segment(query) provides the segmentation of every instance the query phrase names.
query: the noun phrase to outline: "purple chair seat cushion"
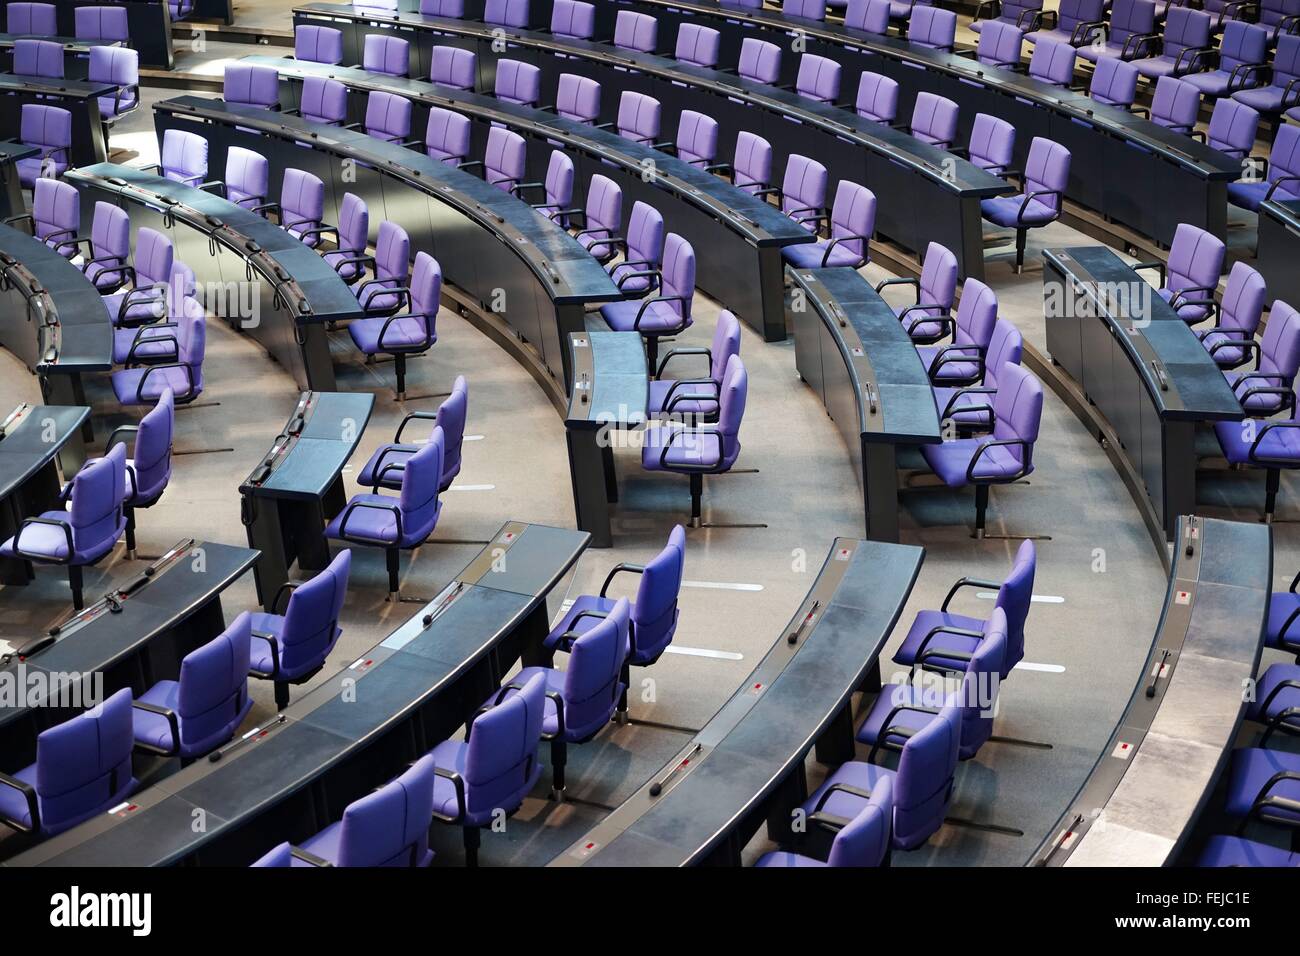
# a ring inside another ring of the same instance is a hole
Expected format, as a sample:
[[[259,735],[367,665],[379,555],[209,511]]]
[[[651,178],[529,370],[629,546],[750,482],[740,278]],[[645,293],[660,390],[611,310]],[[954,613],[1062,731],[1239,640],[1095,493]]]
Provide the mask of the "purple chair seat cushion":
[[[981,212],[985,218],[1003,227],[1034,226],[1044,225],[1057,219],[1057,210],[1037,199],[1030,200],[1025,207],[1023,217],[1020,212],[1024,200],[1024,194],[1011,196],[990,198],[981,201]]]
[[[1174,58],[1162,56],[1157,56],[1132,61],[1138,70],[1139,74],[1152,80],[1168,75],[1172,75],[1176,64]]]
[[[610,303],[601,308],[601,314],[610,328],[616,331],[639,331],[643,333],[667,333],[681,330],[685,324],[675,307],[680,303],[652,300],[647,304],[641,301],[626,301]],[[639,326],[636,325],[637,316],[644,306]]]
[[[341,251],[326,252],[323,257],[327,263],[333,267],[338,275],[346,281],[350,282],[358,278],[364,271],[364,265],[354,262],[343,263],[343,260],[352,257],[356,253]]]
[[[775,851],[764,854],[754,865],[758,868],[827,868],[828,864],[810,857],[803,856],[799,854],[785,851]]]
[[[926,698],[932,696],[923,689],[909,684],[891,684],[885,686],[877,696],[866,718],[858,730],[856,739],[860,742],[870,745],[877,743],[884,728],[884,723],[895,707],[928,707],[933,705]],[[895,714],[890,720],[890,727],[905,727],[915,731],[920,730],[934,718],[933,714],[917,710],[903,710]],[[901,744],[901,737],[891,737],[892,742]]]
[[[1266,628],[1266,646],[1277,648],[1300,647],[1300,617],[1287,629],[1285,645],[1283,641],[1282,629],[1293,613],[1300,609],[1300,595],[1287,591],[1273,593],[1270,598],[1268,618]]]
[[[1214,360],[1222,367],[1231,367],[1241,364],[1246,358],[1241,348],[1229,346],[1218,349],[1213,355]],[[1221,343],[1233,341],[1241,341],[1242,336],[1238,334],[1233,335],[1223,332],[1212,331],[1207,334],[1202,341],[1208,351]]]
[[[922,446],[922,453],[934,473],[950,487],[956,488],[966,486],[968,468],[978,449],[988,439],[980,438],[966,438],[939,444]],[[973,475],[976,481],[995,481],[1008,478],[1019,473],[1022,467],[1018,447],[998,445],[988,448],[980,457]]]
[[[819,241],[812,243],[803,243],[786,247],[783,252],[784,259],[796,268],[822,268],[824,258],[826,267],[858,267],[861,263],[861,257],[846,243],[837,243],[830,251],[829,257],[826,253],[828,241]]]
[[[1259,439],[1258,455],[1270,459],[1285,459],[1293,462],[1295,467],[1300,467],[1300,428],[1286,427],[1273,428],[1259,438],[1259,433],[1265,424],[1257,421],[1254,434],[1250,434],[1241,422],[1215,422],[1215,430],[1226,459],[1233,464],[1242,464],[1251,462],[1251,449]],[[1277,396],[1254,396],[1246,402],[1248,406],[1254,401]]]
[[[720,436],[708,431],[694,431],[686,429],[687,434],[670,442],[670,437],[684,429],[667,426],[653,429],[646,433],[643,448],[643,467],[647,470],[705,470],[717,467],[722,459],[722,444]],[[661,458],[665,445],[670,448],[661,465]]]
[[[139,334],[141,342],[135,349],[132,361],[174,362],[178,360],[177,341],[177,329],[173,327],[162,327],[142,326],[137,329],[127,328],[115,329],[113,333],[113,348],[112,359],[115,364],[124,364]]]
[[[43,555],[51,561],[66,562],[69,557],[66,534],[62,528],[45,524],[30,524],[21,533],[22,551],[26,554]],[[76,554],[78,564],[95,562],[112,548],[116,541],[116,536],[108,537],[91,550]],[[70,513],[62,510],[50,510],[39,515],[43,519],[66,522],[70,521]],[[0,546],[0,557],[18,557],[14,546],[16,535]],[[126,525],[125,516],[119,520],[117,535],[124,532]]]
[[[577,237],[580,244],[594,257],[600,261],[613,256],[615,250],[609,243],[601,241],[609,236],[601,235],[584,235]]]
[[[361,494],[353,497],[343,511],[330,522],[326,529],[325,536],[338,539],[342,538],[343,518],[347,516],[346,528],[348,536],[386,544],[391,547],[409,548],[418,545],[427,536],[428,530],[403,526],[403,534],[398,536],[396,516],[393,510],[399,501],[396,497],[374,494]],[[440,499],[436,504],[429,529],[435,526],[442,507]],[[350,507],[354,503],[365,505],[378,505],[379,507]]]
[[[1280,112],[1284,104],[1285,87],[1268,85],[1251,89],[1239,90],[1233,94],[1233,99],[1262,113]]]
[[[673,414],[700,417],[716,417],[719,410],[717,400],[692,400],[678,401],[673,407]],[[670,391],[675,383],[673,380],[651,380],[649,384],[647,409],[650,414],[662,413]],[[717,391],[716,385],[707,383],[698,385],[681,385],[673,394],[673,398],[685,394],[705,394],[711,392],[716,395]]]
[[[866,805],[865,798],[841,791],[834,792],[822,805],[821,800],[824,793],[834,785],[839,784],[869,792],[883,779],[895,780],[896,776],[895,770],[860,761],[852,760],[841,765],[805,802],[805,806],[816,806],[820,803],[823,813],[852,820]]]
[[[1283,849],[1248,840],[1237,836],[1216,835],[1209,840],[1196,865],[1203,867],[1300,867],[1300,854]]]
[[[351,323],[348,328],[354,343],[361,352],[368,355],[386,351],[390,349],[405,349],[423,346],[431,339],[423,321],[407,316],[399,316],[390,321],[382,318],[357,320]],[[377,293],[370,301],[376,302],[397,297],[385,293]]]
[[[115,267],[109,263],[87,263],[84,274],[99,290],[108,290],[119,287],[123,282],[123,274],[119,271],[112,271]]]
[[[565,634],[572,631],[581,635],[586,633],[600,623],[600,618],[584,617],[575,624],[574,620],[580,613],[585,611],[602,613],[606,615],[612,611],[616,603],[616,599],[604,598],[593,595],[580,595],[574,601],[570,608],[544,640],[544,647],[551,651],[555,649],[568,650],[560,646],[560,638]]]
[[[1261,748],[1248,748],[1235,751],[1233,755],[1228,780],[1225,810],[1230,817],[1244,817],[1249,813],[1256,798],[1274,775],[1283,772],[1300,773],[1300,755]],[[1300,801],[1300,780],[1281,780],[1268,791],[1269,795],[1281,797],[1294,801]],[[1265,812],[1273,819],[1300,825],[1300,812],[1274,807]]]
[[[553,668],[535,666],[522,668],[515,676],[511,683],[525,684],[537,674],[544,675],[546,683],[545,693],[564,695],[566,676],[564,671]],[[607,715],[601,713],[594,722],[587,725],[570,725],[566,723],[565,732],[565,739],[572,741],[587,740],[607,723]],[[549,735],[558,733],[558,712],[554,701],[548,696],[545,701],[545,708],[542,726],[542,735]],[[620,681],[614,689],[614,699],[621,695],[624,686]]]
[[[60,822],[56,827],[45,828],[42,824],[43,831],[50,835],[66,830],[100,813],[103,809],[114,806],[135,790],[138,781],[129,774],[130,766],[128,761],[125,768],[129,772],[121,776],[125,778],[121,786],[102,803],[91,810]],[[26,797],[16,789],[7,787],[0,787],[0,815],[29,827],[31,823]],[[32,786],[37,786],[37,765],[33,764],[11,775]]]
[[[1265,181],[1257,181],[1253,182],[1242,181],[1229,183],[1227,188],[1230,203],[1251,211],[1257,211],[1271,188],[1272,183]],[[1280,187],[1273,192],[1275,197],[1290,198],[1285,196],[1286,191],[1284,187]]]
[[[962,411],[976,406],[992,404],[993,395],[984,393],[966,394],[958,399],[950,415],[951,419],[959,425],[969,425],[991,427],[992,417],[990,411],[976,410]],[[947,386],[935,388],[934,393],[937,407],[941,412],[949,406],[959,389]]]
[[[1255,394],[1245,398],[1241,403],[1244,411],[1258,415],[1271,415],[1283,410],[1284,397],[1276,394]],[[1265,453],[1265,445],[1269,448],[1270,452],[1284,449],[1293,455],[1296,441],[1295,437],[1300,429],[1286,428],[1275,428],[1267,434],[1261,442],[1261,454]],[[1248,370],[1226,372],[1225,376],[1239,398],[1255,387],[1274,387],[1279,384],[1276,375],[1266,379],[1250,379],[1238,388],[1237,383],[1254,373]],[[1241,423],[1237,423],[1239,432]]]
[[[1051,30],[1041,30],[1029,32],[1025,34],[1025,39],[1028,43],[1033,44],[1042,40],[1053,41],[1068,44],[1072,41],[1072,31],[1060,29],[1053,29]]]
[[[1212,97],[1224,95],[1228,90],[1232,74],[1221,70],[1216,70],[1188,75],[1184,79],[1198,89],[1204,95]]]
[[[438,768],[459,774],[463,778],[467,777],[469,747],[467,743],[448,739],[436,746],[431,753]],[[453,782],[442,776],[435,776],[433,791],[433,813],[454,818],[458,817],[459,807]],[[457,821],[463,825],[482,827],[492,822],[496,808],[487,808],[477,811],[467,810],[466,817]],[[528,781],[522,787],[531,791],[542,775],[542,761],[534,759]],[[547,713],[553,719],[555,711],[553,703],[548,699],[546,703]],[[563,682],[563,673],[559,673],[561,689]],[[516,808],[502,807],[508,812]],[[521,676],[516,679],[524,683]]]
[[[171,388],[177,399],[190,399],[202,391],[196,380],[193,390],[185,367],[164,367],[152,366],[145,368],[136,368],[113,372],[111,385],[120,404],[127,405],[144,403],[155,404],[166,389]],[[141,380],[148,376],[141,389]]]
[[[267,640],[255,636],[250,643],[250,670],[265,674],[274,673],[281,679],[291,680],[318,667],[318,662],[309,658],[303,661],[300,667],[287,671],[282,668],[279,672],[274,671],[271,647]],[[269,634],[277,643],[278,657],[282,660],[284,655],[279,643],[284,623],[284,616],[262,612],[252,612],[250,626],[254,634]],[[342,634],[341,628],[335,628],[335,641]]]
[[[357,479],[358,484],[365,487],[373,487],[376,474],[382,468],[386,468],[391,465],[404,465],[422,446],[403,444],[388,444],[380,447],[372,455],[363,468]],[[387,473],[382,486],[396,490],[400,488],[402,474],[400,470],[392,470]]]
[[[127,307],[122,324],[142,324],[151,323],[162,318],[166,311],[164,298],[160,296],[150,298],[138,293],[133,298],[132,304]],[[119,313],[127,292],[123,292],[103,297],[103,302],[112,322],[117,326]]]
[[[637,276],[631,275],[636,272],[649,271],[647,266],[640,264],[630,266],[620,263],[613,270],[610,276],[623,292],[630,295],[647,292],[651,287],[651,278],[646,276]]]
[[[1300,687],[1289,687],[1278,692],[1276,697],[1272,696],[1276,688],[1285,681],[1300,681],[1300,664],[1294,664],[1278,662],[1270,665],[1259,680],[1255,692],[1255,700],[1248,705],[1246,715],[1249,720],[1267,723],[1272,716],[1289,709],[1300,709]],[[1300,731],[1300,713],[1283,720],[1283,725],[1295,731]],[[1263,704],[1271,698],[1267,712],[1263,712]]]
[[[946,381],[967,381],[979,377],[979,366],[974,362],[949,362],[938,369],[933,378],[938,382]],[[916,348],[927,371],[945,346],[939,345],[923,345]]]
[[[301,844],[300,849],[333,862],[339,859],[341,837],[343,836],[342,821],[333,823]],[[411,865],[409,852],[404,850],[377,865],[388,867],[407,867]],[[433,861],[434,853],[425,847],[421,847],[416,867],[426,867]],[[294,858],[290,865],[311,866],[312,864]]]
[[[985,622],[976,618],[933,610],[924,610],[918,613],[904,641],[893,657],[894,662],[903,666],[910,666],[916,662],[916,657],[927,634],[936,627],[941,626],[983,633]],[[925,647],[941,651],[948,650],[972,655],[982,639],[944,632],[936,634]],[[964,670],[966,666],[966,660],[936,656],[930,656],[925,659],[937,667]]]

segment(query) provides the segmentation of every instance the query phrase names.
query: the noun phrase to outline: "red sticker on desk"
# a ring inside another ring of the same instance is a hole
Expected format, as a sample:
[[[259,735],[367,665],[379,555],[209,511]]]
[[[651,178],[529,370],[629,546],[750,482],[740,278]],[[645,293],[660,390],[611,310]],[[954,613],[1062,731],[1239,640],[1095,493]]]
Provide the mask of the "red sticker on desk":
[[[851,553],[851,549],[847,548],[842,548],[837,551],[836,560],[845,561],[849,560]]]
[[[754,683],[749,690],[749,693],[754,696],[757,696],[762,693],[766,686],[762,683]]]
[[[600,844],[593,841],[589,841],[581,844],[571,852],[571,856],[577,859],[585,859],[593,853],[599,848]]]
[[[1186,605],[1190,604],[1190,592],[1185,590],[1176,591],[1175,603],[1181,605]]]
[[[1130,757],[1133,749],[1130,743],[1121,741],[1112,753],[1112,756],[1119,759],[1126,760]]]

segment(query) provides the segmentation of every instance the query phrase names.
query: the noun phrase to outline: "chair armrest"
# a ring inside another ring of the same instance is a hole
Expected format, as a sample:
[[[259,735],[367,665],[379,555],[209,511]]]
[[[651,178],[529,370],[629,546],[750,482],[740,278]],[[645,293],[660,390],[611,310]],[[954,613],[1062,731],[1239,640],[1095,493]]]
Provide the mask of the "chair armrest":
[[[133,746],[138,749],[162,756],[174,756],[180,749],[180,734],[177,714],[173,710],[140,700],[135,700],[131,702],[133,708],[165,717],[167,720],[173,744],[172,748],[161,748],[151,744],[143,743],[137,740]]]
[[[1155,269],[1159,272],[1160,280],[1160,287],[1164,286],[1167,274],[1167,267],[1164,262],[1156,261],[1134,263],[1130,268],[1135,272],[1139,272],[1151,269]]]
[[[332,862],[294,845],[290,845],[290,853],[292,857],[307,863],[314,867],[323,868],[335,866]]]
[[[454,787],[457,803],[457,815],[453,817],[446,816],[435,810],[433,816],[445,822],[455,822],[464,819],[467,810],[466,803],[466,791],[464,779],[456,772],[443,768],[435,766],[434,771],[436,776],[450,780]]]
[[[645,566],[633,564],[626,562],[620,562],[611,569],[607,575],[603,583],[599,592],[599,597],[606,598],[608,588],[616,576],[621,573],[625,573],[643,574],[645,570]]]
[[[413,411],[407,413],[401,421],[396,431],[394,439],[394,444],[400,444],[403,432],[407,424],[413,420],[424,420],[437,422],[437,412],[419,411]]]
[[[1002,586],[1002,582],[963,576],[951,586],[941,605],[941,612],[946,612],[951,601],[960,590],[970,587],[997,590]]]
[[[4,785],[16,790],[22,794],[27,803],[30,825],[23,825],[16,820],[0,815],[0,820],[19,832],[39,832],[40,828],[39,807],[39,799],[34,786],[6,773],[0,772],[0,784]]]
[[[15,554],[23,559],[59,564],[70,564],[75,551],[71,524],[67,521],[36,516],[24,519],[22,524],[13,539],[13,549]],[[68,554],[66,560],[60,560],[43,555],[22,551],[20,540],[23,532],[29,525],[43,525],[61,528],[65,535]]]
[[[708,357],[710,370],[712,366],[712,356],[711,349],[706,347],[674,347],[662,358],[658,367],[654,374],[655,379],[661,379],[663,371],[671,359],[677,356],[696,355],[704,355]]]

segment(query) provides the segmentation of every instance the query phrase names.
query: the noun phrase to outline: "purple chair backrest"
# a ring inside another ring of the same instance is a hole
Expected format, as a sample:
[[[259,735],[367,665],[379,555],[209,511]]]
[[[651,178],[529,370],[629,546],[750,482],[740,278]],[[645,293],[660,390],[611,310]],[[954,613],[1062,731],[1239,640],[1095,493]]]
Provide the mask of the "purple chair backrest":
[[[179,357],[181,362],[189,367],[191,379],[193,383],[192,394],[196,396],[203,386],[202,367],[205,352],[206,334],[206,326],[205,315],[202,307],[194,298],[185,298],[183,305],[183,314],[177,318],[178,326]]]
[[[1292,387],[1292,383],[1300,366],[1300,314],[1288,304],[1279,299],[1274,302],[1270,310],[1270,319],[1266,327],[1260,346],[1259,371],[1268,375],[1281,376],[1283,387]]]
[[[1105,0],[1061,0],[1058,11],[1057,30],[1070,36],[1081,23],[1095,22],[1104,20]],[[1092,38],[1084,37],[1086,41]]]
[[[838,97],[842,70],[839,63],[829,58],[806,53],[801,57],[796,82],[796,92],[815,101],[832,104]]]
[[[1162,57],[1176,61],[1184,50],[1209,46],[1213,20],[1208,13],[1185,6],[1170,6],[1167,11],[1162,44]]]
[[[869,238],[874,232],[877,202],[875,194],[865,186],[846,180],[841,180],[837,187],[830,217],[830,235],[832,240],[839,239],[838,248],[848,250],[865,263],[868,257],[868,248],[865,240],[851,237],[865,236]]]
[[[1099,103],[1126,108],[1132,105],[1135,99],[1139,74],[1136,66],[1117,57],[1102,57],[1096,62],[1088,94]]]
[[[426,252],[421,251],[416,254],[415,263],[411,279],[411,300],[410,315],[423,315],[426,319],[426,325],[431,332],[435,322],[439,304],[442,281],[442,272],[439,262]],[[459,453],[459,439],[457,438],[454,450],[458,459]],[[454,437],[448,434],[449,442]]]
[[[42,830],[56,832],[98,810],[131,779],[131,755],[134,744],[132,696],[130,688],[123,688],[106,699],[102,704],[42,732],[38,735],[35,788],[38,793]]]
[[[592,79],[565,72],[559,77],[556,101],[556,111],[558,116],[589,125],[595,122],[599,114],[601,88],[599,83]]]
[[[573,738],[580,739],[589,735],[591,730],[608,722],[619,699],[620,675],[627,648],[630,607],[627,598],[619,598],[607,616],[573,642],[566,669],[563,693],[566,732]]]
[[[339,636],[339,618],[346,596],[350,571],[351,549],[343,549],[335,556],[327,567],[291,592],[278,640],[280,667],[286,674],[297,674],[323,663]]]
[[[312,228],[321,225],[324,205],[324,186],[322,181],[313,174],[296,168],[286,168],[282,182],[280,203],[281,211],[281,225],[286,228]]]
[[[363,48],[363,69],[396,77],[408,77],[410,68],[410,51],[408,41],[399,37],[380,34],[370,34],[365,37]]]
[[[655,51],[657,40],[657,19],[651,15],[625,10],[617,11],[613,42],[614,46],[631,51],[651,53]]]
[[[909,17],[908,30],[908,40],[912,43],[931,48],[949,51],[953,50],[955,41],[956,19],[955,12],[928,5],[915,5]]]
[[[1020,544],[1011,570],[999,587],[995,601],[995,610],[1001,610],[1005,615],[1007,644],[1001,667],[1001,677],[1006,678],[1017,663],[1024,657],[1024,628],[1031,605],[1036,568],[1036,547],[1032,540],[1026,539]],[[1017,365],[1005,367],[1004,374],[1009,369],[1014,371],[1006,374],[1004,385],[1011,385],[1013,377],[1017,383],[1027,380],[1037,386],[1037,408],[1033,408],[1032,394],[1025,397],[1030,407],[1025,410],[1027,414],[1038,415],[1041,411],[1042,391],[1035,378]],[[1037,427],[1035,418],[1033,434],[1036,439]]]
[[[419,10],[421,14],[428,16],[458,19],[464,17],[464,0],[420,0]]]
[[[62,244],[78,235],[80,224],[80,195],[71,184],[58,180],[41,178],[35,181],[32,208],[33,230],[35,237],[43,240],[49,246],[68,258],[76,254],[76,245],[63,249]]]
[[[657,658],[674,634],[678,619],[678,600],[684,569],[685,531],[680,524],[673,529],[663,550],[645,566],[631,612],[631,624],[635,662]]]
[[[1109,23],[1108,42],[1123,48],[1131,37],[1149,35],[1155,32],[1156,8],[1152,0],[1114,0]]]
[[[771,184],[772,148],[769,142],[761,137],[748,131],[739,131],[737,138],[733,166],[733,184],[751,194],[767,187]]]
[[[600,174],[594,174],[590,179],[585,205],[585,216],[587,228],[591,230],[605,230],[612,235],[618,234],[622,224],[622,189],[612,180]]]
[[[71,112],[65,109],[41,104],[22,104],[20,123],[20,139],[25,144],[39,148],[43,160],[47,159],[54,164],[54,172],[60,172],[68,166],[71,141]]]
[[[463,90],[473,90],[475,85],[476,63],[476,55],[470,51],[442,45],[432,47],[430,75],[431,82]]]
[[[1266,180],[1271,184],[1277,184],[1271,198],[1278,201],[1300,199],[1300,127],[1289,123],[1284,123],[1279,127],[1270,154]]]
[[[1249,154],[1254,147],[1260,116],[1254,109],[1224,96],[1215,103],[1207,133],[1207,144],[1235,158],[1242,158]]]
[[[784,15],[820,21],[825,21],[827,3],[826,0],[784,0],[781,8]]]
[[[223,85],[223,100],[228,103],[249,105],[269,109],[278,107],[279,91],[279,77],[275,68],[238,62],[225,65]]]
[[[1259,21],[1271,27],[1278,27],[1293,17],[1300,16],[1300,0],[1261,0],[1259,12]],[[1280,34],[1284,36],[1288,34]]]
[[[1076,56],[1076,49],[1067,43],[1043,39],[1035,44],[1028,69],[1029,75],[1033,78],[1052,85],[1061,87],[1068,86],[1073,78]]]
[[[1151,105],[1150,117],[1152,121],[1167,128],[1187,133],[1195,126],[1200,105],[1200,93],[1195,85],[1171,76],[1162,76],[1157,82]]]
[[[718,123],[710,117],[692,110],[683,110],[679,118],[676,145],[676,153],[679,158],[691,165],[702,167],[712,164],[715,160],[718,135]]]
[[[674,56],[679,61],[713,69],[717,65],[720,42],[720,35],[717,30],[696,24],[684,23],[679,26]]]
[[[832,867],[880,867],[890,847],[892,834],[892,819],[894,810],[892,778],[882,777],[873,784],[868,801],[850,822],[836,833],[826,863]]]
[[[142,288],[152,286],[165,287],[172,277],[174,258],[174,248],[170,239],[162,233],[149,227],[141,227],[137,233],[135,256],[136,286]]]
[[[334,65],[341,64],[343,55],[342,32],[333,28],[300,24],[295,26],[294,58],[299,60]]]
[[[1218,326],[1223,329],[1241,332],[1247,337],[1253,337],[1260,322],[1266,294],[1266,284],[1261,274],[1243,261],[1239,260],[1232,266],[1222,299]]]
[[[410,240],[408,234],[402,227],[392,220],[384,220],[379,227],[376,243],[375,264],[376,278],[395,281],[390,283],[404,286],[409,275],[410,265]]]
[[[546,677],[540,673],[534,675],[519,691],[481,713],[473,720],[468,737],[464,776],[467,815],[490,815],[496,809],[510,810],[520,803],[532,779],[537,762],[546,700]]]
[[[638,268],[658,268],[662,256],[664,244],[664,224],[663,217],[653,206],[638,200],[633,205],[628,222],[626,259],[630,262],[645,263]]]
[[[933,304],[936,308],[924,310],[927,315],[934,317],[946,314],[950,310],[955,298],[957,278],[957,263],[954,254],[940,243],[930,242],[925,253],[920,281],[919,303]]]
[[[1032,464],[1032,448],[1038,437],[1043,401],[1042,385],[1033,375],[1019,366],[1005,365],[999,372],[999,388],[994,400],[994,427],[992,435],[995,440],[1018,440],[1026,443],[1025,447],[1007,446],[1006,450],[1028,470]]]
[[[96,45],[90,48],[87,77],[90,81],[121,87],[120,91],[110,96],[100,97],[101,114],[119,114],[135,106],[138,98],[139,68],[139,53],[135,50],[121,47]]]
[[[269,164],[267,158],[258,153],[238,146],[230,146],[227,153],[225,186],[227,200],[237,205],[249,208],[265,203],[269,192]]]
[[[403,866],[416,864],[432,820],[433,785],[435,764],[432,755],[426,755],[400,776],[349,805],[344,812],[339,834],[337,864],[346,867],[363,867],[385,865]]]
[[[874,72],[864,71],[860,77],[858,90],[855,102],[855,110],[859,116],[878,123],[892,123],[897,116],[898,84],[893,79]]]
[[[567,221],[568,216],[559,216],[560,211],[570,208],[573,200],[573,191],[575,172],[572,161],[562,149],[554,149],[549,159],[544,185],[545,199],[544,211],[552,218],[562,222]]]
[[[61,44],[50,41],[31,39],[21,39],[14,42],[12,56],[13,74],[17,76],[52,78],[62,78],[64,74],[64,63],[63,48]]]
[[[161,152],[161,167],[164,178],[187,185],[196,186],[206,178],[208,170],[208,141],[197,133],[176,129],[167,129],[164,134]]]
[[[427,155],[451,166],[456,166],[467,158],[470,149],[471,125],[468,117],[450,110],[439,107],[430,107],[428,114],[425,137],[425,150]]]
[[[10,3],[7,7],[6,32],[12,34],[42,36],[58,36],[57,21],[57,5],[46,3]]]
[[[553,5],[550,31],[553,35],[588,40],[592,38],[594,32],[595,4],[573,0],[555,0]]]
[[[1031,142],[1029,154],[1025,165],[1023,186],[1026,193],[1045,193],[1034,198],[1039,202],[1059,213],[1061,197],[1068,183],[1071,155],[1064,146],[1042,137],[1035,137]]]
[[[438,513],[438,499],[444,467],[445,437],[440,427],[435,427],[429,442],[407,461],[403,474],[399,500],[404,535],[422,540],[433,529]]]
[[[991,340],[988,347],[983,382],[985,386],[996,387],[998,383],[998,376],[1003,366],[1009,364],[1019,366],[1023,356],[1023,337],[1015,325],[1007,320],[998,319],[995,323]]]
[[[882,35],[887,33],[889,24],[890,0],[849,0],[844,16],[846,28]]]
[[[503,58],[497,61],[494,85],[494,92],[496,97],[507,102],[530,107],[536,106],[540,95],[540,71],[538,67],[516,60]]]
[[[894,837],[896,845],[907,848],[919,845],[942,825],[951,794],[953,776],[957,765],[960,740],[961,708],[956,702],[950,702],[931,720],[904,742],[894,779]]]
[[[989,346],[997,319],[998,301],[992,289],[979,280],[968,277],[965,281],[955,321],[956,327],[952,343],[961,346],[975,346],[983,350]]]
[[[518,182],[522,181],[525,169],[526,153],[526,143],[519,134],[501,127],[493,127],[489,132],[485,153],[485,177],[488,182],[507,192]]]
[[[664,243],[662,274],[662,297],[680,296],[682,301],[672,301],[667,304],[689,325],[692,320],[692,310],[696,273],[696,260],[692,245],[677,233],[668,233]]]
[[[77,38],[115,42],[124,42],[129,40],[128,13],[124,6],[85,6],[74,8],[74,33]]]
[[[177,711],[181,750],[205,749],[226,739],[233,730],[232,724],[242,717],[243,706],[247,698],[247,682],[250,664],[251,614],[245,611],[220,635],[186,655],[180,665]]]
[[[468,388],[464,376],[458,375],[449,396],[440,405],[436,414],[436,427],[443,431],[444,453],[441,486],[445,489],[461,470],[462,448],[467,412]],[[425,253],[418,253],[416,271],[420,270],[421,263],[418,257],[423,256],[433,263],[437,286],[441,286],[441,273],[437,263]]]
[[[1006,615],[1001,608],[995,607],[983,630],[983,637],[975,647],[963,678],[959,694],[961,712],[960,755],[971,757],[991,735],[994,714],[1008,643]]]
[[[1024,33],[1016,27],[1000,20],[985,21],[979,36],[976,51],[977,59],[984,64],[999,66],[1018,65],[1021,59]]]
[[[485,23],[508,27],[523,28],[529,25],[529,0],[486,0],[483,19]]]
[[[956,140],[959,106],[950,99],[923,90],[916,95],[911,122],[911,134],[926,143],[946,148]]]
[[[70,494],[69,523],[71,527],[74,554],[93,550],[108,541],[115,541],[122,528],[123,506],[127,495],[125,463],[126,459],[126,445],[116,444],[101,458],[92,461],[81,468],[74,477]]]
[[[619,134],[637,143],[651,144],[659,137],[660,128],[661,104],[656,98],[635,91],[625,90],[620,97],[616,123],[616,127]]]
[[[1262,64],[1267,56],[1269,35],[1265,28],[1238,20],[1228,20],[1220,44],[1217,70],[1231,74],[1239,66]]]
[[[819,162],[798,154],[791,154],[787,163],[782,186],[782,210],[811,231],[816,231],[819,223],[809,218],[825,208],[828,177],[827,169]]]
[[[1027,30],[1030,25],[1030,15],[1041,11],[1043,7],[1043,0],[1003,0],[1000,6],[999,20],[1011,25],[1021,26]]]
[[[1284,89],[1293,81],[1300,78],[1300,35],[1285,33],[1278,37],[1272,63],[1270,85]],[[1300,16],[1300,9],[1295,15]]]
[[[368,135],[385,142],[398,142],[406,140],[410,136],[411,101],[402,96],[380,90],[372,90],[367,96],[364,124],[365,130]]]
[[[174,397],[172,389],[166,388],[153,408],[141,420],[132,451],[132,471],[128,491],[132,504],[147,503],[157,499],[170,481],[174,423]]]
[[[738,64],[738,74],[743,78],[762,84],[774,84],[779,76],[781,55],[780,47],[775,44],[752,37],[747,37],[742,41]]]
[[[718,430],[722,444],[722,457],[719,470],[728,470],[738,458],[741,449],[739,433],[747,401],[747,371],[740,356],[736,354],[729,359],[723,378],[720,399]]]
[[[975,165],[997,174],[1005,173],[1012,163],[1015,138],[1015,128],[1008,122],[988,114],[980,113],[975,116],[970,136],[968,153],[970,161]]]
[[[300,111],[302,118],[308,121],[333,125],[340,125],[346,120],[347,106],[347,88],[341,81],[331,78],[316,76],[306,76],[303,82],[300,103]]]
[[[130,226],[129,214],[117,205],[98,200],[95,205],[91,236],[91,244],[94,258],[110,258],[116,261],[103,263],[108,266],[124,263],[130,252],[129,230]]]
[[[720,313],[710,348],[710,378],[721,386],[729,359],[740,352],[740,329],[739,320],[728,310],[723,309]]]
[[[1182,223],[1177,226],[1169,252],[1165,287],[1173,292],[1188,290],[1207,290],[1204,294],[1191,296],[1197,299],[1210,298],[1217,285],[1225,254],[1225,245],[1219,238],[1206,231],[1187,223]]]

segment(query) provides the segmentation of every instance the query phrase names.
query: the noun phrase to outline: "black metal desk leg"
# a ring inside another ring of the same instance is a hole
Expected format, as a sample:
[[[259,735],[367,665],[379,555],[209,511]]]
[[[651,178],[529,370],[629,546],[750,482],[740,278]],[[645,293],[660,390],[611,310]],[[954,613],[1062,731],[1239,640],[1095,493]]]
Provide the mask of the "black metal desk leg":
[[[605,450],[601,448],[598,437],[602,433],[598,430],[569,429],[566,434],[577,527],[592,534],[591,548],[608,548],[612,546],[605,460]]]
[[[891,443],[864,442],[862,455],[866,537],[871,540],[895,543],[899,542],[899,510],[896,447]]]

